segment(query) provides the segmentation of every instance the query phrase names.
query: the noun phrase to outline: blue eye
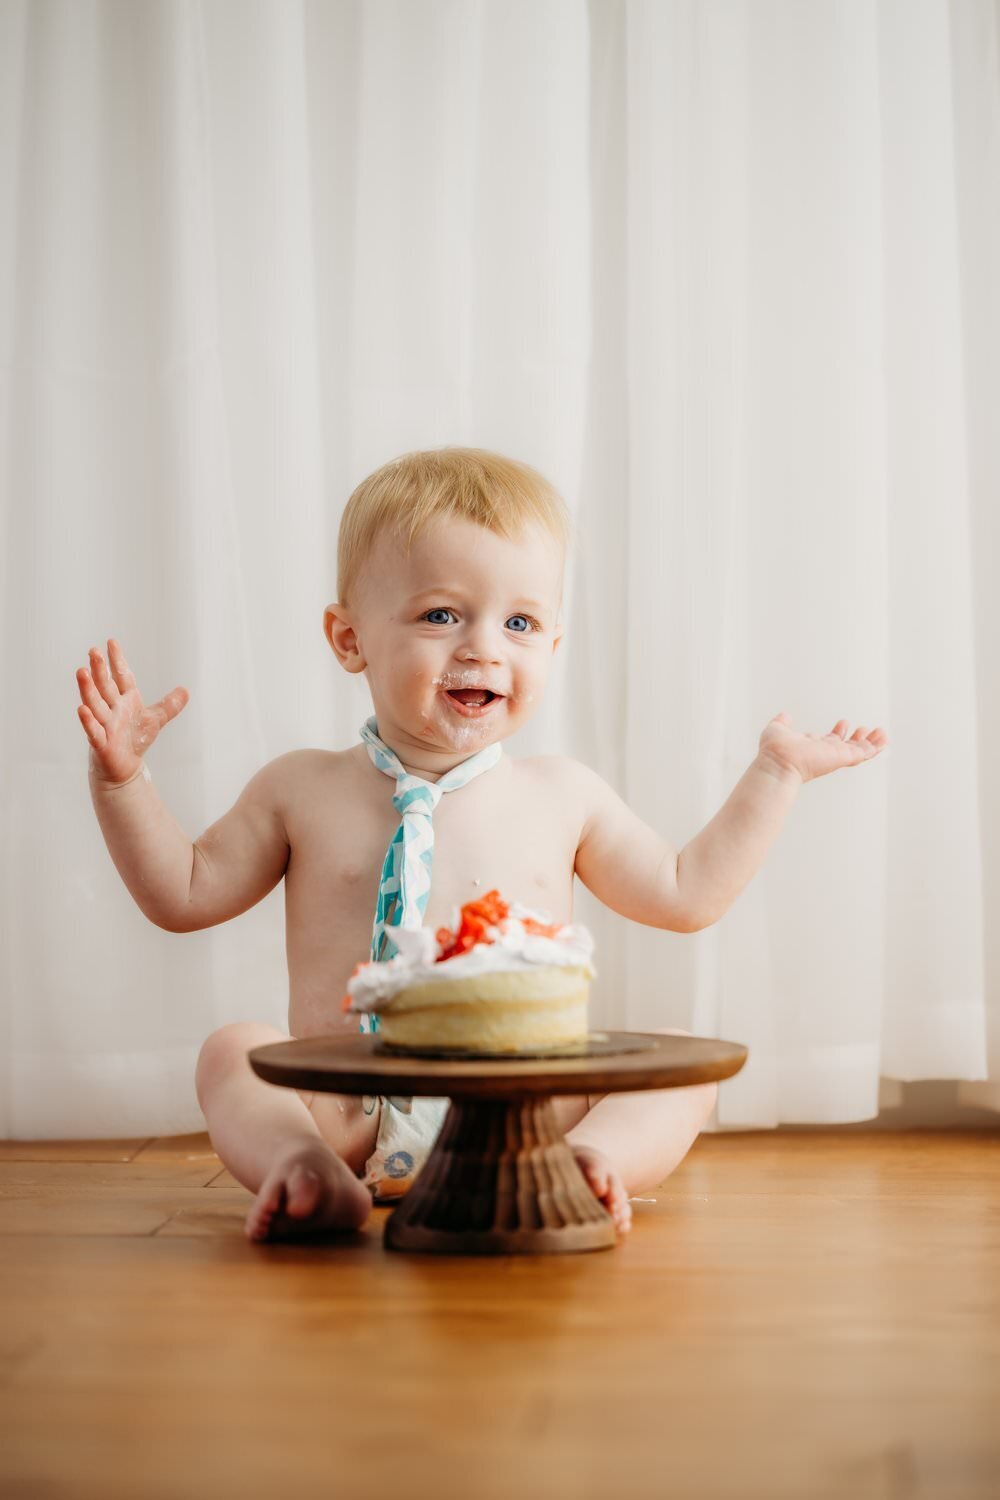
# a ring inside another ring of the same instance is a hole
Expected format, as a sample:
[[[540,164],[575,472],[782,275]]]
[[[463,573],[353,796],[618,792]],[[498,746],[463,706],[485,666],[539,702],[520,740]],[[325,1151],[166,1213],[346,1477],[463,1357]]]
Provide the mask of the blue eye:
[[[447,624],[449,620],[435,620],[430,617],[437,615],[453,615],[453,611],[446,607],[436,607],[426,611],[420,618],[434,624]],[[508,617],[508,621],[518,619],[525,621],[525,629],[516,629],[514,633],[526,633],[540,629],[538,622],[531,617],[519,614]]]

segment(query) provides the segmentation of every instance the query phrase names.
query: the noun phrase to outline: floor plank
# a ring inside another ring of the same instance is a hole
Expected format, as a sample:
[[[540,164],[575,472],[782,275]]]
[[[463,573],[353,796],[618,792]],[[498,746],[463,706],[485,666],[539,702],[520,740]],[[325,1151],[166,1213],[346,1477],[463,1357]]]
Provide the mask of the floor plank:
[[[15,1161],[128,1161],[149,1142],[142,1139],[131,1140],[29,1141],[0,1141],[0,1163]],[[207,1135],[198,1139],[208,1139]]]
[[[388,1208],[377,1208],[362,1230],[307,1244],[252,1245],[241,1232],[252,1196],[230,1177],[204,1136],[131,1143],[9,1143],[0,1165],[0,1490],[2,1495],[157,1500],[292,1493],[299,1497],[405,1492],[408,1500],[619,1495],[794,1500],[996,1500],[1000,1483],[1000,1132],[943,1130],[861,1134],[831,1130],[704,1134],[668,1181],[633,1201],[634,1229],[614,1250],[582,1255],[488,1258],[405,1255],[382,1248]]]

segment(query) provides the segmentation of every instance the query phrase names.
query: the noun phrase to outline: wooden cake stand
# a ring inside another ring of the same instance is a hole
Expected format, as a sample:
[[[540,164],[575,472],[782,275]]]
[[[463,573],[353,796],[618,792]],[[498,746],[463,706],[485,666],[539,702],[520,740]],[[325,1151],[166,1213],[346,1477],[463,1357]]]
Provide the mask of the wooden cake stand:
[[[611,1247],[617,1239],[613,1218],[594,1195],[556,1122],[552,1096],[663,1089],[726,1079],[740,1071],[747,1057],[746,1046],[715,1039],[633,1032],[593,1032],[573,1055],[549,1053],[514,1058],[465,1056],[460,1059],[391,1051],[376,1033],[298,1039],[253,1048],[248,1055],[252,1071],[269,1083],[310,1091],[448,1097],[451,1105],[424,1165],[388,1219],[383,1243],[390,1249],[469,1254],[504,1254],[582,1251]]]

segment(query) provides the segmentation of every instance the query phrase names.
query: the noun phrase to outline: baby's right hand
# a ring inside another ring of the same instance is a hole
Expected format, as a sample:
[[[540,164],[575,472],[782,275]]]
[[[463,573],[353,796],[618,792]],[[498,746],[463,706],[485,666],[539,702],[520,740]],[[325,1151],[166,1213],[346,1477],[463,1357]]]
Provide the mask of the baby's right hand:
[[[187,688],[177,687],[156,703],[146,708],[118,641],[109,638],[108,645],[111,673],[97,648],[91,648],[89,654],[94,676],[85,668],[77,669],[76,678],[83,703],[76,709],[90,743],[92,773],[99,779],[113,785],[122,784],[134,778],[142,767],[143,757],[164,725],[179,714],[189,699]]]

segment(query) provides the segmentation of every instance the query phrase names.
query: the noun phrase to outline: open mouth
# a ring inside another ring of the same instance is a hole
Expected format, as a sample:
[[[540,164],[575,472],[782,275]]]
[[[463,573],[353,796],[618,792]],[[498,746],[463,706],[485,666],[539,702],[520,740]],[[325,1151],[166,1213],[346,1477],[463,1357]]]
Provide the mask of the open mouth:
[[[478,716],[486,712],[494,705],[503,701],[503,696],[486,689],[477,689],[466,688],[462,689],[447,690],[444,695],[454,709],[466,715]]]

